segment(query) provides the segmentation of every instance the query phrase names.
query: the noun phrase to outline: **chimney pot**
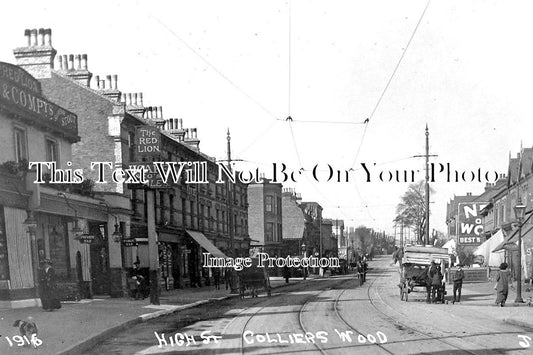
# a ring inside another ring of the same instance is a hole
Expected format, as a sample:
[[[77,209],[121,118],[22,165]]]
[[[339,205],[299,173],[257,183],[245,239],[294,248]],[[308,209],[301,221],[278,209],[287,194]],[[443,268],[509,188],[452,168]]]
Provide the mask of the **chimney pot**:
[[[137,93],[133,93],[132,96],[132,103],[130,104],[137,106],[137,99],[138,101]]]
[[[74,70],[74,55],[70,54],[68,57],[69,65],[68,69],[70,70]]]
[[[112,76],[113,88],[114,90],[118,90],[118,74],[117,76],[116,74]]]
[[[67,71],[68,69],[68,57],[67,55],[63,55],[61,56],[62,60],[63,64],[62,63],[63,70]]]
[[[81,59],[81,69],[83,70],[87,70],[88,68],[87,62],[88,58],[87,54],[82,54]]]
[[[97,75],[93,78],[95,78],[96,88],[97,89],[101,88],[100,87],[100,80],[98,75]]]
[[[74,68],[76,70],[81,70],[81,57],[78,53],[78,55],[75,55]]]
[[[52,39],[51,34],[52,36],[52,30],[49,28],[44,30],[44,42],[45,46],[52,46]]]
[[[159,118],[163,119],[163,115],[162,106],[159,106],[159,113],[160,117]]]
[[[127,105],[130,106],[132,105],[132,95],[133,94],[129,93],[127,95]]]
[[[57,62],[57,66],[59,70],[63,70],[63,65],[62,58],[61,56],[57,56],[56,58]]]
[[[143,107],[144,106],[143,103],[143,93],[138,93],[139,104],[140,102],[139,106]]]
[[[180,118],[179,121],[179,129],[183,129],[183,119]]]
[[[31,45],[31,40],[30,38],[31,34],[31,30],[29,29],[25,29],[24,34],[24,35],[26,38],[27,47],[30,47]]]
[[[38,31],[38,45],[40,46],[44,46],[44,29],[42,28],[41,27]]]
[[[31,38],[30,42],[30,46],[33,47],[37,45],[37,31],[36,29],[32,29],[30,34]]]
[[[106,86],[105,84],[105,80],[101,79],[103,80],[100,80],[99,89],[101,90],[105,90]]]
[[[108,89],[112,89],[113,88],[112,85],[112,79],[111,75],[106,75],[106,77],[107,85],[106,85]]]

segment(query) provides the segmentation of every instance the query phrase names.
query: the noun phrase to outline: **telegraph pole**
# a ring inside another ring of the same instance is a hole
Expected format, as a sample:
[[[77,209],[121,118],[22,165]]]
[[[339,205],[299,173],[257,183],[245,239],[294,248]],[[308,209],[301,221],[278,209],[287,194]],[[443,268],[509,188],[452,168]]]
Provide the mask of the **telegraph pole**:
[[[429,225],[430,207],[429,209],[430,201],[430,197],[429,174],[429,158],[438,156],[429,154],[429,132],[427,122],[426,124],[425,132],[426,138],[426,151],[424,155],[416,155],[412,157],[425,157],[425,170],[426,174],[425,179],[425,222],[424,239],[420,241],[422,241],[425,245],[429,244]],[[420,238],[420,234],[418,237]]]
[[[232,190],[230,181],[227,181],[226,184],[227,197],[228,211],[228,225],[230,240],[230,251],[231,257],[236,258],[234,244],[234,235],[233,214],[233,207],[232,209],[233,201]],[[235,270],[232,267],[231,271],[230,284],[230,292],[234,294],[238,293],[238,276]],[[232,169],[231,162],[231,138],[229,128],[227,130],[227,166],[230,173]]]
[[[430,192],[429,185],[429,135],[428,126],[426,122],[425,136],[426,134],[426,155],[425,153],[426,161],[426,181],[425,190],[426,206],[426,210],[425,239],[424,245],[429,244],[429,233],[430,229],[429,224],[430,208],[429,204],[430,200],[429,196]]]
[[[147,220],[148,242],[149,259],[150,263],[149,267],[150,291],[150,304],[155,305],[160,305],[159,294],[159,257],[157,241],[157,235],[155,223],[155,205],[154,190],[150,188],[146,188]]]

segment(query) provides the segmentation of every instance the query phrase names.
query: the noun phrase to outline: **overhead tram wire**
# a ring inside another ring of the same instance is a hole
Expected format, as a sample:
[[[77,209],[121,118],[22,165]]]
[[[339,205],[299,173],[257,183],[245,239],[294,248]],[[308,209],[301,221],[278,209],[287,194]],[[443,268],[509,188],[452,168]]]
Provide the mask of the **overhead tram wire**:
[[[431,1],[432,0],[428,0],[414,29],[395,67],[375,105],[369,117],[365,120],[366,124],[353,161],[351,165],[353,170],[354,168],[360,153],[368,128],[370,122],[373,118],[378,108],[381,103],[384,96],[397,72],[399,67],[402,62],[405,55],[422,21]],[[362,199],[360,192],[354,183],[354,187],[356,191],[364,205],[367,205]],[[370,217],[371,216],[370,212],[367,208]]]
[[[422,12],[420,17],[404,49],[390,77],[370,115],[365,121],[367,124],[364,130],[354,159],[352,165],[353,168],[357,161],[367,130],[369,122],[373,119],[374,115],[377,110],[395,75],[399,67],[402,62],[405,55],[422,21],[431,1],[432,0],[428,0],[425,7]]]
[[[290,116],[285,119],[279,119],[279,118],[276,120],[283,121],[287,121],[295,123],[306,123],[327,124],[335,124],[354,125],[361,125],[365,124],[365,122],[361,122],[341,121],[333,121],[313,120],[300,120],[294,119],[289,115]]]
[[[175,37],[184,45],[207,65],[218,74],[239,92],[256,105],[273,119],[270,125],[258,135],[256,139],[252,140],[251,143],[238,153],[242,153],[258,142],[265,134],[273,128],[278,119],[274,114],[258,101],[251,96],[208,61],[204,56],[197,51],[184,40],[176,33],[157,17],[150,13],[148,14],[170,33]]]

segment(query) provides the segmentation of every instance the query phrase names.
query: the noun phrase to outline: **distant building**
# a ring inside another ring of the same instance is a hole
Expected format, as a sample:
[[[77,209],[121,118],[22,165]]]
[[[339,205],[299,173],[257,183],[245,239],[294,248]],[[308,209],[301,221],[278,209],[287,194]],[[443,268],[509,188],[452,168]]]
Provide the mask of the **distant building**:
[[[261,183],[252,184],[248,185],[248,217],[249,223],[248,230],[251,241],[250,248],[256,252],[265,252],[272,256],[283,256],[284,253],[282,248],[283,236],[283,221],[282,217],[283,213],[282,200],[282,185],[278,183],[271,183],[268,179],[264,179]]]
[[[336,235],[333,232],[333,228],[334,220],[330,219],[324,218],[321,224],[321,235],[323,247],[323,257],[338,257],[338,243]]]
[[[305,233],[306,221],[304,213],[300,206],[301,202],[301,196],[292,189],[283,189],[282,196],[282,227],[284,235],[283,236],[283,255],[288,254],[295,256],[303,256],[305,251],[309,257],[308,249],[306,244],[307,242],[304,237]]]

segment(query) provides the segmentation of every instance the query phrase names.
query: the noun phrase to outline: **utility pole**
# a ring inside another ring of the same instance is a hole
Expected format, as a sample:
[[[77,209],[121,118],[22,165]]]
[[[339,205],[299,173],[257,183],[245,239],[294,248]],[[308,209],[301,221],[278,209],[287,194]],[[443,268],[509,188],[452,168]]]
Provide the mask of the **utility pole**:
[[[426,181],[425,190],[426,206],[426,210],[425,239],[424,245],[429,244],[429,229],[430,231],[429,222],[429,218],[430,214],[429,205],[430,200],[429,193],[430,195],[429,180],[429,135],[428,126],[426,122],[425,136],[426,134],[426,155],[425,153],[426,161]]]
[[[403,237],[404,230],[404,226],[402,221],[401,225],[400,234],[400,248],[403,248],[404,246],[404,235]]]
[[[230,238],[230,251],[231,257],[235,258],[234,237],[233,212],[233,207],[232,209],[233,201],[232,190],[230,181],[227,181],[226,184],[227,197],[228,211],[228,230]],[[230,269],[231,270],[230,285],[230,292],[234,294],[238,293],[238,276],[234,269]],[[232,172],[231,147],[231,140],[229,128],[227,130],[227,166],[229,171]]]
[[[425,222],[424,237],[423,241],[419,234],[418,237],[425,245],[429,244],[429,225],[430,207],[429,209],[430,202],[430,198],[429,175],[429,158],[438,156],[429,154],[429,132],[427,122],[426,125],[425,131],[426,141],[426,151],[424,155],[414,155],[413,157],[425,157],[425,170],[426,174],[425,179]],[[418,227],[417,229],[422,232]]]
[[[148,246],[150,266],[149,270],[150,288],[150,304],[155,305],[160,305],[159,294],[159,257],[157,241],[157,236],[155,222],[155,205],[154,190],[148,187],[146,190],[147,218],[148,242]]]

